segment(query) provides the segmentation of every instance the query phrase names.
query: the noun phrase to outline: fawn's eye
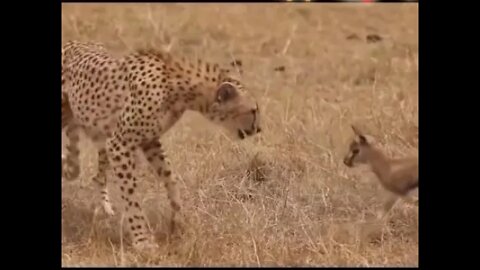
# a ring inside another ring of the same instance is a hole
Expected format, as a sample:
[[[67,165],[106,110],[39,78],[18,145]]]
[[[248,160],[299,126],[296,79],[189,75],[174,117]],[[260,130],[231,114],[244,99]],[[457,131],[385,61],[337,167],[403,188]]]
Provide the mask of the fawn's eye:
[[[359,149],[353,149],[352,153],[354,154],[358,154],[359,153]]]

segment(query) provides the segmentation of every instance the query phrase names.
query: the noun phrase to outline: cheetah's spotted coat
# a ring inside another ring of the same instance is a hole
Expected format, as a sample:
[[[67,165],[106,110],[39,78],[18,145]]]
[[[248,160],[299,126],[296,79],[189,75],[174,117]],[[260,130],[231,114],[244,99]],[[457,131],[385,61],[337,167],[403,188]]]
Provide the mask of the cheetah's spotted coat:
[[[111,167],[113,171],[113,183],[120,191],[122,204],[120,208],[127,222],[126,228],[132,239],[134,247],[140,249],[156,246],[152,240],[142,208],[137,190],[138,179],[134,173],[137,165],[136,150],[141,150],[160,180],[164,182],[174,215],[180,210],[180,204],[175,179],[172,175],[169,162],[166,158],[159,139],[182,115],[187,110],[195,110],[233,132],[242,139],[247,135],[252,135],[260,131],[258,106],[255,100],[244,88],[241,82],[229,76],[229,70],[201,61],[190,62],[183,58],[177,59],[167,53],[151,50],[141,50],[119,58],[112,57],[100,43],[70,41],[62,47],[62,126],[69,140],[67,147],[68,153],[62,160],[62,174],[65,179],[75,179],[80,173],[78,144],[79,140],[78,131],[83,130],[98,148],[98,171],[93,179],[100,185],[103,205],[106,212],[113,215],[114,211],[110,203],[106,187],[106,170]]]

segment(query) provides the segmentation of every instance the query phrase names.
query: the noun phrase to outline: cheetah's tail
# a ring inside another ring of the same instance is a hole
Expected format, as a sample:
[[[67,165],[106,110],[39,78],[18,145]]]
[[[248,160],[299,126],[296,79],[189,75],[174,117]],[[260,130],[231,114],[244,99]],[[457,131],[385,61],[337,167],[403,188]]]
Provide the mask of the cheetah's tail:
[[[70,106],[68,98],[68,95],[64,92],[62,92],[62,112],[61,110],[62,116],[62,130],[66,127],[73,118],[73,113]]]

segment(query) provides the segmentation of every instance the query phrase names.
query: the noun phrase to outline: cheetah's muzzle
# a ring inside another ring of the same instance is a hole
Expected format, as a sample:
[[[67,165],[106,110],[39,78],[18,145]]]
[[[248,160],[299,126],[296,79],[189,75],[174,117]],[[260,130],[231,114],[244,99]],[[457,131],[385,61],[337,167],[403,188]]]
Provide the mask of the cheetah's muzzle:
[[[247,135],[248,136],[251,136],[257,133],[259,133],[261,132],[261,128],[259,126],[258,128],[249,130],[245,130],[239,129],[238,131],[238,135],[240,139],[245,139]]]
[[[343,161],[344,164],[349,167],[353,167],[353,163],[351,159],[347,158],[346,157]]]

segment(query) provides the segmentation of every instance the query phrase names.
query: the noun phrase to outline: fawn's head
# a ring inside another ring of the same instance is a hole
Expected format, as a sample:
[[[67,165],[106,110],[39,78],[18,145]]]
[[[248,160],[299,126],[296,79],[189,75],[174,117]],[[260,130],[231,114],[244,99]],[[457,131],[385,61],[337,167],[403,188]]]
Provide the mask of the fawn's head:
[[[346,166],[351,167],[355,166],[357,164],[366,164],[368,161],[368,156],[370,151],[372,147],[373,138],[367,135],[365,135],[356,127],[352,124],[352,128],[355,135],[349,146],[348,152],[344,158],[343,162]]]

